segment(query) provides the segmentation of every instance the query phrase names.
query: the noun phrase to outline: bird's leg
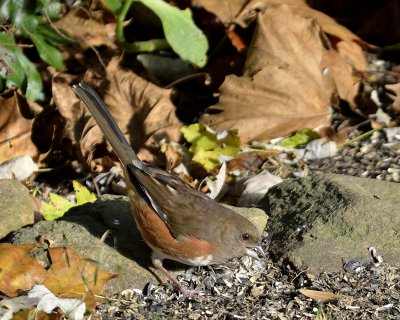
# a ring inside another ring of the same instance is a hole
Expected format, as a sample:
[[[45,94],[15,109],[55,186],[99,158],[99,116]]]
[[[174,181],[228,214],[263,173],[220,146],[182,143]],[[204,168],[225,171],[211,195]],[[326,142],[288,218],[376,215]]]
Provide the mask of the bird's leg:
[[[176,287],[185,297],[192,297],[199,294],[199,292],[192,290],[187,289],[180,284],[174,276],[163,267],[162,263],[162,259],[158,258],[153,255],[152,258],[152,262],[154,267],[163,273]]]

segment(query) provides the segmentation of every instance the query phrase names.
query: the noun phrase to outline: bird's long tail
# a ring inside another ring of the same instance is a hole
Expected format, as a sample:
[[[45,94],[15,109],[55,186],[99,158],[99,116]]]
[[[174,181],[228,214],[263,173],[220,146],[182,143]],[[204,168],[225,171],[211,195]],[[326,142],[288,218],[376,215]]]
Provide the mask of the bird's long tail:
[[[114,151],[122,163],[125,167],[129,164],[136,163],[140,163],[140,161],[132,148],[126,139],[115,121],[108,110],[104,102],[94,90],[84,82],[80,82],[72,87],[77,96],[84,102],[93,116],[96,122],[99,126],[108,142],[110,143]]]

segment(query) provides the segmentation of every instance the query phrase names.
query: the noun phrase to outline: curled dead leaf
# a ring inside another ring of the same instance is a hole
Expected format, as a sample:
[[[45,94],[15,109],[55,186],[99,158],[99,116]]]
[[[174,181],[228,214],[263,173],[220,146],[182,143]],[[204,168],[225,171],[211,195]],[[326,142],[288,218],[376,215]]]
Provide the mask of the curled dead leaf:
[[[222,23],[227,24],[231,22],[237,15],[243,7],[247,0],[232,0],[228,1],[212,0],[193,0],[192,3],[193,5],[202,7],[207,11],[212,13],[218,17]]]
[[[58,296],[81,299],[93,307],[96,303],[93,296],[101,294],[106,283],[117,276],[106,271],[99,267],[98,262],[94,261],[89,261],[87,258],[80,256],[74,248],[70,247],[68,248],[50,248],[49,251],[52,263],[47,273],[47,275],[43,283],[51,292]]]
[[[36,284],[41,283],[45,277],[47,272],[38,261],[28,255],[35,246],[30,244],[22,245],[6,243],[0,243],[0,291],[10,297],[16,296],[32,288]]]
[[[343,100],[349,103],[352,108],[356,108],[355,98],[358,92],[359,88],[359,82],[355,82],[353,79],[351,66],[345,62],[341,56],[334,50],[329,50],[324,53],[323,60],[323,65],[327,66],[327,71],[331,73],[333,80],[334,85],[336,89],[337,95]]]
[[[232,75],[228,76],[220,89],[220,98],[218,103],[209,109],[221,113],[204,115],[200,120],[218,131],[229,129],[238,129],[242,142],[247,143],[253,140],[264,140],[285,135],[291,132],[304,128],[313,128],[329,125],[331,116],[330,105],[331,96],[336,92],[331,75],[322,73],[324,69],[323,58],[327,51],[322,40],[323,35],[319,27],[313,19],[308,19],[292,14],[289,8],[285,5],[277,5],[268,7],[257,19],[257,24],[249,51],[243,76],[239,77]]]
[[[299,289],[298,291],[307,297],[312,298],[310,299],[318,300],[324,302],[334,302],[340,299],[346,299],[350,298],[342,295],[338,295],[331,292],[313,290],[305,289]]]
[[[392,99],[393,99],[392,107],[395,114],[400,114],[400,83],[395,83],[397,84],[386,85],[385,88],[393,92],[395,94],[386,94]]]
[[[95,15],[89,15],[89,12],[80,7],[79,7],[65,14],[61,19],[54,23],[54,26],[64,31],[70,38],[74,40],[84,49],[94,46],[94,47],[104,45],[110,48],[117,48],[114,41],[115,35],[115,23],[110,23],[106,24],[95,20]]]
[[[30,107],[26,100],[20,96],[16,91],[8,91],[0,97],[1,112],[0,113],[0,163],[15,157],[24,155],[26,156],[37,157],[38,151],[31,139],[31,131],[33,120],[32,121],[33,115],[31,113]]]
[[[85,81],[93,86],[103,98],[115,120],[132,145],[135,150],[139,150],[139,156],[146,155],[145,160],[153,163],[159,148],[159,142],[165,138],[167,142],[179,140],[181,123],[175,114],[175,108],[169,97],[170,91],[159,87],[141,78],[132,72],[119,68],[117,61],[112,61],[107,67],[105,75],[95,75],[90,70],[85,77]],[[110,168],[119,162],[112,154],[111,147],[107,145],[101,132],[82,103],[76,97],[71,88],[73,80],[65,75],[58,74],[53,80],[53,97],[58,110],[64,119],[65,124],[61,139],[70,141],[71,146],[75,150],[77,157],[93,171],[98,172],[102,171],[106,168]]]
[[[367,64],[365,56],[361,49],[367,49],[373,47],[373,46],[363,40],[358,36],[342,25],[336,22],[334,19],[322,12],[311,8],[304,0],[254,0],[249,2],[235,21],[238,25],[246,26],[251,21],[250,17],[254,16],[256,12],[263,11],[272,5],[286,4],[291,9],[292,13],[309,19],[315,19],[321,27],[323,32],[328,36],[330,43],[348,63],[356,69],[361,71],[366,70]],[[219,0],[213,0],[216,2]]]

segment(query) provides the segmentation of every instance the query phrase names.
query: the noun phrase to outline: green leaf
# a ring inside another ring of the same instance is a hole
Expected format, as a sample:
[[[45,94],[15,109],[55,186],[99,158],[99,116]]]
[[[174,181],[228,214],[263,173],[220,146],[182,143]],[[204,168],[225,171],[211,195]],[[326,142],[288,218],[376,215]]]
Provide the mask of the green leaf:
[[[26,37],[30,34],[34,32],[39,22],[38,17],[35,15],[36,3],[35,1],[21,0],[17,0],[15,1],[11,1],[9,6],[6,2],[6,6],[4,9],[4,13],[8,15],[6,16],[11,22],[16,31],[15,30],[16,35],[22,35]]]
[[[182,126],[181,131],[187,141],[192,144],[189,151],[193,153],[193,161],[194,161],[202,165],[208,172],[221,163],[220,158],[222,156],[236,158],[240,150],[240,140],[237,131],[225,131],[219,134],[217,134],[203,124],[196,123],[189,126]]]
[[[36,33],[30,35],[30,38],[36,47],[38,51],[39,55],[43,61],[47,62],[50,65],[58,69],[62,69],[64,65],[62,55],[60,51],[55,47],[46,42],[46,41],[43,36]]]
[[[49,193],[50,199],[49,204],[41,200],[41,207],[40,212],[43,217],[47,220],[53,220],[61,217],[69,210],[74,207],[87,203],[96,201],[96,196],[92,193],[85,187],[80,184],[76,181],[73,181],[73,186],[75,193],[77,202],[76,204],[72,203],[60,196],[54,193]]]
[[[41,201],[41,207],[40,212],[43,217],[47,220],[53,220],[63,216],[67,211],[73,207],[75,205],[62,197],[54,193],[49,193],[50,199],[49,203],[47,203],[43,201]]]
[[[200,149],[199,149],[197,153],[193,156],[192,160],[200,164],[208,171],[212,170],[213,169],[220,164],[219,159],[219,151],[221,151],[217,149],[212,151],[207,151]]]
[[[89,189],[82,185],[78,182],[74,180],[73,183],[73,189],[74,187],[77,203],[77,205],[81,205],[87,203],[91,203],[95,202],[97,198],[95,194],[90,191]]]
[[[15,20],[14,24],[17,29],[21,35],[25,36],[23,37],[28,37],[36,32],[36,29],[39,23],[39,18],[34,15],[28,14],[22,13],[24,14],[21,14],[23,20],[21,21],[18,19]]]
[[[1,6],[0,12],[1,12],[2,17],[6,17],[10,19],[11,21],[15,21],[17,17],[20,18],[22,17],[23,9],[25,2],[24,0],[12,0],[8,1],[5,1]]]
[[[43,88],[42,79],[35,67],[23,53],[21,49],[15,43],[11,36],[7,34],[0,33],[0,54],[3,58],[2,67],[0,64],[0,77],[6,79],[6,86],[9,87],[15,86],[19,88],[23,87],[25,83],[25,79],[27,81],[26,94],[27,99],[32,101],[43,100]]]
[[[192,144],[189,151],[195,153],[200,150],[211,150],[217,148],[219,145],[217,141],[215,132],[207,130],[207,127],[202,124],[197,123],[187,126],[182,126],[181,130],[186,140]]]
[[[161,0],[138,0],[154,12],[160,19],[162,23],[166,39],[174,51],[183,59],[191,62],[200,67],[202,67],[206,64],[207,58],[206,54],[208,49],[208,44],[207,39],[200,29],[194,23],[190,9],[181,10]]]
[[[71,42],[71,41],[65,33],[65,32],[61,30],[57,30],[53,29],[50,25],[46,24],[39,24],[36,29],[36,33],[39,33],[42,37],[46,39],[46,41],[51,43],[52,44],[58,46],[56,45],[67,44]]]
[[[103,0],[103,3],[111,10],[116,14],[118,14],[120,9],[121,9],[122,5],[122,4],[121,0]]]
[[[40,101],[44,99],[42,78],[36,68],[30,60],[20,51],[16,53],[17,58],[22,66],[24,68],[27,80],[27,84],[26,91],[25,95],[28,100],[33,101]]]
[[[0,63],[0,77],[6,79],[6,85],[9,87],[15,86],[19,88],[23,85],[25,78],[25,71],[18,58],[16,53],[21,52],[11,35],[3,33],[0,33],[0,54],[1,58]]]
[[[11,14],[12,0],[4,0],[0,5],[0,18],[3,22],[4,23],[9,19]]]
[[[290,137],[285,139],[282,142],[278,143],[282,146],[289,148],[301,148],[308,144],[311,141],[320,138],[320,135],[311,129],[307,128],[306,128],[297,132]]]
[[[52,21],[58,19],[61,13],[62,5],[59,1],[53,0],[41,0],[41,13],[52,20]]]

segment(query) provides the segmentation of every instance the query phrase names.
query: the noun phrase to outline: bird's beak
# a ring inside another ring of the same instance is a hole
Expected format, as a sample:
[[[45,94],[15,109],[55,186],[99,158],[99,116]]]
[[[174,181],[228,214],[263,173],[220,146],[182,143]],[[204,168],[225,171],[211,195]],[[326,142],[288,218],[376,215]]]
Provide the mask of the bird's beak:
[[[246,251],[246,255],[247,255],[263,263],[265,262],[260,258],[266,258],[266,256],[261,246],[257,246],[251,249],[248,248]]]

